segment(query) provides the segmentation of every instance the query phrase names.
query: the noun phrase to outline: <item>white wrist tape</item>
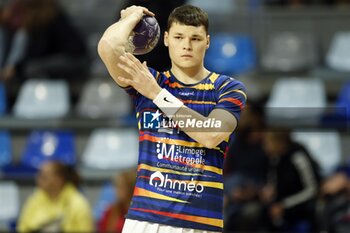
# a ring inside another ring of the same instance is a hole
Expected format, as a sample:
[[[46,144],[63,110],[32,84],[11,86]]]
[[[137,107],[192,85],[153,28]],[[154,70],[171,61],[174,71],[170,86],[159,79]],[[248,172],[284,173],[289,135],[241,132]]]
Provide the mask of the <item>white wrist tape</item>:
[[[157,95],[153,101],[153,103],[157,105],[162,111],[164,113],[171,119],[175,114],[184,104],[183,102],[178,99],[173,95],[165,89],[162,89],[160,93]]]

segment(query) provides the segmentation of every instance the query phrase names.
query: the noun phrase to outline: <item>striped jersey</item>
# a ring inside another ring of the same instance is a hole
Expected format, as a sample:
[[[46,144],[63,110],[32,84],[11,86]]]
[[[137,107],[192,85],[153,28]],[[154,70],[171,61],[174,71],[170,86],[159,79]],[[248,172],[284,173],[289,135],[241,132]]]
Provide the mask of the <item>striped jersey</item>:
[[[228,145],[228,139],[211,149],[205,147],[191,138],[177,127],[162,127],[162,122],[167,116],[159,116],[161,112],[151,100],[143,96],[130,86],[125,89],[133,99],[139,128],[139,152],[137,178],[131,205],[126,218],[151,222],[178,227],[214,231],[223,231],[223,169],[225,152]],[[242,83],[228,76],[211,73],[199,83],[189,85],[181,82],[169,71],[160,73],[150,68],[151,72],[161,87],[166,89],[186,105],[204,116],[208,116],[211,111],[216,108],[224,109],[230,113],[239,120],[240,113],[244,106],[246,99],[245,88]]]

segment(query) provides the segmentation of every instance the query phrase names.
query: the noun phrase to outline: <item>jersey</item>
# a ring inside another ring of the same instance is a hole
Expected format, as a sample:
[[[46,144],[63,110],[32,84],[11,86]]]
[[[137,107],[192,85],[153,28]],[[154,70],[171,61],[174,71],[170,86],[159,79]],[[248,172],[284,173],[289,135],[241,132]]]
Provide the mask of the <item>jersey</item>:
[[[211,149],[205,147],[191,138],[179,128],[168,125],[164,128],[162,122],[168,122],[165,116],[159,116],[161,111],[151,100],[143,96],[131,87],[126,87],[126,92],[133,97],[139,129],[139,153],[137,175],[137,179],[130,208],[126,217],[131,219],[151,222],[178,227],[214,231],[223,231],[223,173],[224,157],[229,140],[225,140],[216,147]],[[189,85],[181,82],[169,71],[160,73],[150,68],[150,72],[156,79],[161,88],[165,88],[172,94],[179,99],[188,107],[196,111],[204,116],[208,116],[212,110],[218,108],[226,110],[239,120],[241,111],[244,107],[246,99],[245,87],[241,82],[227,76],[211,73],[199,83]]]

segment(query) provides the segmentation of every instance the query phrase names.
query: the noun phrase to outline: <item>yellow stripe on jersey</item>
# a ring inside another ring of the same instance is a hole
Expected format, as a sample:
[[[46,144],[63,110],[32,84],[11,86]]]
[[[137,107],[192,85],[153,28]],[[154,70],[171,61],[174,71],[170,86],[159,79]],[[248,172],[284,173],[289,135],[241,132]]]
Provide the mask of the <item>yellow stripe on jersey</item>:
[[[140,169],[151,171],[158,171],[167,173],[183,175],[192,176],[199,176],[210,177],[209,175],[205,175],[197,173],[189,173],[177,171],[164,168],[161,168],[150,166],[146,164],[141,164],[137,167]]]
[[[224,84],[220,86],[219,90],[220,90],[230,83],[229,81],[225,82]]]
[[[247,98],[247,96],[243,91],[239,90],[232,90],[227,92],[226,92],[220,95],[219,98],[219,99],[223,96],[230,93],[235,92],[242,94],[245,98],[246,100]]]
[[[186,100],[180,100],[185,104],[208,104],[215,105],[218,103],[211,101],[202,101]]]
[[[193,167],[201,169],[215,173],[216,173],[220,175],[224,174],[223,173],[223,170],[219,168],[213,166],[209,166],[200,164],[195,164],[197,165],[192,165]]]
[[[213,83],[215,83],[215,82],[220,75],[215,73],[212,73],[212,74],[209,79],[211,79],[209,80]]]
[[[168,138],[158,137],[146,134],[144,134],[140,136],[140,139],[141,141],[145,140],[155,142],[160,142],[172,145],[177,145],[189,147],[194,147],[203,148],[205,147],[201,144],[197,142],[189,142],[182,140]]]
[[[189,202],[174,198],[164,195],[160,194],[150,191],[146,190],[141,188],[135,187],[134,192],[134,196],[142,196],[150,198],[152,198],[160,200],[172,201],[176,202],[185,203],[189,203]]]
[[[216,182],[204,181],[199,181],[194,183],[199,183],[204,186],[207,187],[215,188],[219,189],[223,189],[223,183]]]
[[[150,166],[145,164],[141,164],[139,167],[139,169],[141,169],[151,171],[158,171],[173,174],[177,174],[184,175],[193,176],[197,175],[202,176],[201,174],[187,173],[175,171],[167,169],[158,168]],[[192,182],[199,183],[204,186],[206,187],[210,187],[219,189],[223,189],[223,183],[218,182],[204,181],[198,181],[184,180],[180,180],[183,182],[187,183]]]
[[[205,217],[197,216],[185,215],[188,217],[183,219],[185,219],[185,220],[199,223],[206,224],[219,227],[223,227],[223,220],[221,219],[217,219]]]
[[[207,177],[211,177],[212,176],[195,173],[188,173],[177,171],[171,170],[164,168],[153,167],[145,164],[142,164],[138,166],[139,169],[143,169],[151,171],[162,171],[168,173],[184,175],[194,175]],[[222,172],[223,170],[219,168],[213,166],[199,165],[191,165],[192,167],[205,170],[205,171],[209,171],[220,175],[224,174]]]
[[[223,226],[223,220],[221,219],[205,217],[192,215],[184,214],[169,212],[159,211],[152,209],[132,208],[131,209],[131,210],[142,211],[142,212],[151,213],[162,216],[165,216],[171,218],[175,220],[176,219],[186,220],[186,221],[199,223],[209,225],[218,227],[222,228]]]
[[[171,77],[171,75],[169,71],[164,71],[166,72],[163,72],[166,77],[169,78]]]
[[[215,89],[215,86],[212,84],[203,84],[201,83],[196,85],[192,88],[195,88],[197,90],[211,90]]]

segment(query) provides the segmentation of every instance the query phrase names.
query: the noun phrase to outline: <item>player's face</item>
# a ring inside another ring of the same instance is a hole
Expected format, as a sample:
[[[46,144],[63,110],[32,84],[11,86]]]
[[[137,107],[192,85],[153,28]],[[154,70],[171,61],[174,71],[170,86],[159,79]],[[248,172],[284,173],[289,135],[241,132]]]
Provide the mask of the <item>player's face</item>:
[[[209,46],[209,36],[206,32],[204,26],[196,27],[177,23],[173,23],[169,30],[169,32],[165,32],[164,39],[164,44],[168,47],[169,51],[169,55],[171,59],[173,64],[181,68],[191,68],[201,66],[203,66],[203,62],[206,50]]]

